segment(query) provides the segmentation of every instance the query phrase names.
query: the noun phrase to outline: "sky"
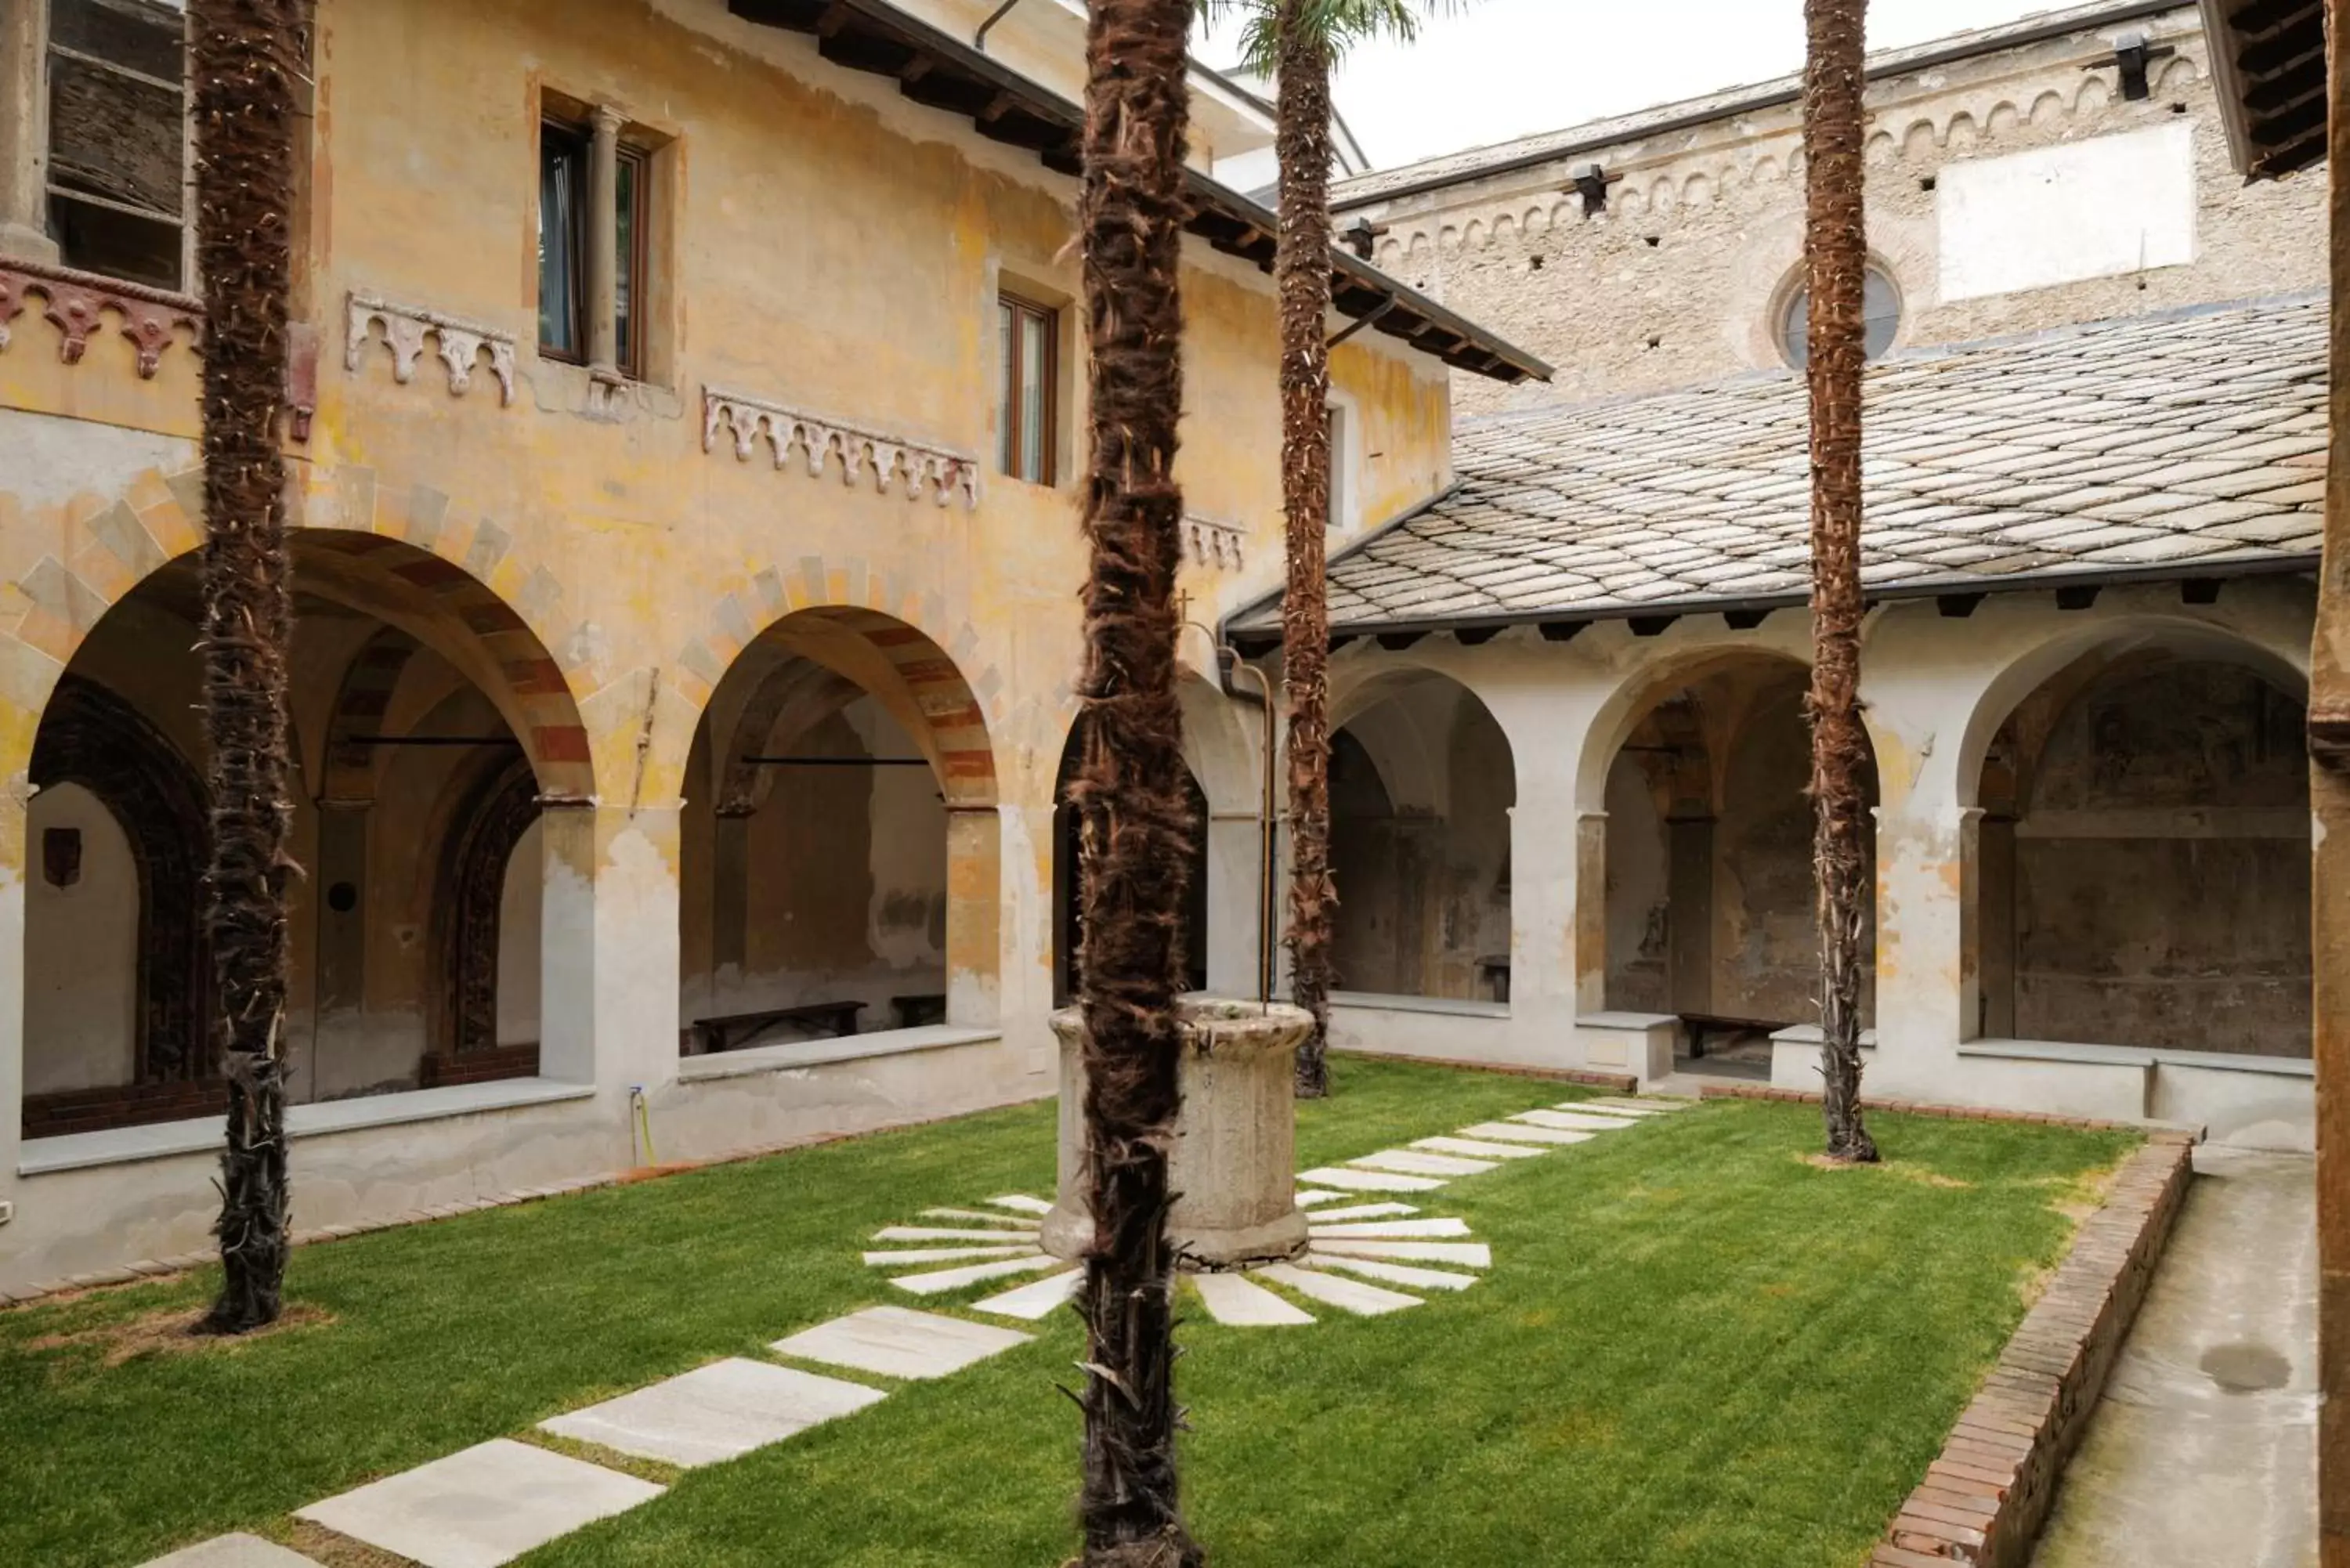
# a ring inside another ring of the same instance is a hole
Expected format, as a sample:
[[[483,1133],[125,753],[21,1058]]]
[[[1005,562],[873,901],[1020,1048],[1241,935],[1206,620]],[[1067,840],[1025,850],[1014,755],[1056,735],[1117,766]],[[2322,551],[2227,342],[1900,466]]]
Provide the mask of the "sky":
[[[1793,73],[1800,67],[1804,44],[1802,0],[1639,0],[1631,5],[1603,0],[1470,0],[1426,22],[1414,45],[1367,45],[1341,67],[1336,84],[1337,107],[1376,167],[1385,168],[1468,147],[1484,145]],[[2052,9],[2049,0],[1870,0],[1868,44],[1872,50],[1918,43]],[[1212,66],[1231,63],[1234,28],[1215,29],[1199,45],[1198,55]]]

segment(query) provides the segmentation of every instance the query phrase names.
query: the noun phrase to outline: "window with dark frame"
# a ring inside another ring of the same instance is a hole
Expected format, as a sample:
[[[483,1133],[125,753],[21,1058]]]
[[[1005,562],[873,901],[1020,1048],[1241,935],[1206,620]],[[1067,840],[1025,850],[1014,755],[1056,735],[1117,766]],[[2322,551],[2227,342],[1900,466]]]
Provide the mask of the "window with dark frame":
[[[543,357],[584,365],[588,358],[588,262],[592,233],[589,228],[591,136],[586,130],[549,119],[541,124],[538,232],[539,297],[539,348]]]
[[[47,47],[49,89],[47,224],[66,266],[175,291],[186,286],[187,95],[184,74],[184,16],[179,8],[148,0],[53,0]]]
[[[1008,294],[999,296],[1001,369],[999,393],[999,469],[1009,476],[1041,485],[1055,485],[1057,437],[1057,312]]]
[[[599,223],[611,223],[616,243],[612,307],[615,330],[615,370],[633,379],[642,378],[648,360],[650,249],[653,155],[647,149],[624,143],[617,149],[615,211],[598,214],[594,182],[595,133],[587,127],[552,117],[542,121],[538,239],[540,353],[548,358],[586,366],[593,357],[596,301],[592,296],[590,260]]]
[[[622,144],[618,161],[616,314],[618,369],[632,379],[642,379],[646,363],[645,343],[647,313],[642,307],[643,290],[649,271],[649,233],[650,225],[647,208],[651,190],[651,157],[645,150]]]

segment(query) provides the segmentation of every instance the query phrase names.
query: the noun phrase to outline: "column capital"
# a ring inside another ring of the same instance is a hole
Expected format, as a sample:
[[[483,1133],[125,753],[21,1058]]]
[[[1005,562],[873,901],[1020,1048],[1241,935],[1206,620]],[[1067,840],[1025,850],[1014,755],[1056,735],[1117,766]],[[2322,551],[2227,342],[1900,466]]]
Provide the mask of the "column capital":
[[[590,123],[598,140],[609,139],[615,140],[629,121],[621,110],[608,104],[598,103],[590,110]]]

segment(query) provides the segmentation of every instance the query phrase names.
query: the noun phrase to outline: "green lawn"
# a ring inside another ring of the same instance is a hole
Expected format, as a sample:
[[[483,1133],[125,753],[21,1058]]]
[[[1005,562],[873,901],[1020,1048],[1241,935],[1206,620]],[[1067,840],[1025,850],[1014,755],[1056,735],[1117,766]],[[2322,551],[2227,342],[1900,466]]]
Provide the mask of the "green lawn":
[[[2022,1314],[2021,1284],[2060,1257],[2072,1228],[2058,1210],[2131,1140],[2046,1127],[1880,1116],[1872,1125],[1894,1162],[1884,1170],[1830,1172],[1804,1162],[1820,1137],[1814,1110],[1721,1102],[1454,1184],[1415,1202],[1470,1220],[1496,1263],[1476,1288],[1393,1316],[1275,1332],[1187,1323],[1180,1386],[1194,1427],[1184,1451],[1189,1515],[1220,1568],[1503,1563],[1855,1568]],[[204,1299],[203,1276],[0,1314],[0,1564],[114,1568],[232,1528],[283,1536],[290,1509],[535,1421],[895,1295],[857,1257],[864,1235],[927,1206],[1051,1187],[1053,1109],[1046,1103],[299,1251],[290,1295],[332,1319],[237,1347],[142,1355],[111,1366],[91,1340],[56,1341]],[[1055,1389],[1082,1351],[1075,1318],[1061,1314],[1035,1344],[739,1461],[684,1475],[666,1499],[525,1558],[527,1568],[775,1568],[775,1564],[1048,1568],[1071,1552],[1076,1412]],[[1337,1160],[1575,1094],[1527,1079],[1344,1058],[1333,1100],[1301,1111],[1301,1156]]]

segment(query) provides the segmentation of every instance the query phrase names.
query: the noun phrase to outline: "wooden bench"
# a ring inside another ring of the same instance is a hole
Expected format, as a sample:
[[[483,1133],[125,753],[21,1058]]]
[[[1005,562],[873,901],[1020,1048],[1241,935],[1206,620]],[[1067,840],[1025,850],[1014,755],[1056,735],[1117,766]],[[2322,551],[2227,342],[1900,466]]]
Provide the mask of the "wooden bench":
[[[907,1029],[941,1024],[947,1022],[947,996],[943,993],[917,993],[892,997],[892,1005],[897,1028]]]
[[[1694,1059],[1704,1058],[1706,1039],[1709,1033],[1760,1033],[1767,1035],[1787,1026],[1783,1021],[1773,1021],[1734,1016],[1684,1013],[1679,1015],[1682,1025],[1688,1030],[1690,1045],[1690,1054]]]
[[[786,1023],[806,1025],[819,1032],[817,1037],[845,1037],[858,1033],[858,1014],[868,1005],[863,1001],[838,1001],[695,1020],[691,1026],[700,1042],[702,1054],[716,1054],[738,1049],[771,1027]]]

